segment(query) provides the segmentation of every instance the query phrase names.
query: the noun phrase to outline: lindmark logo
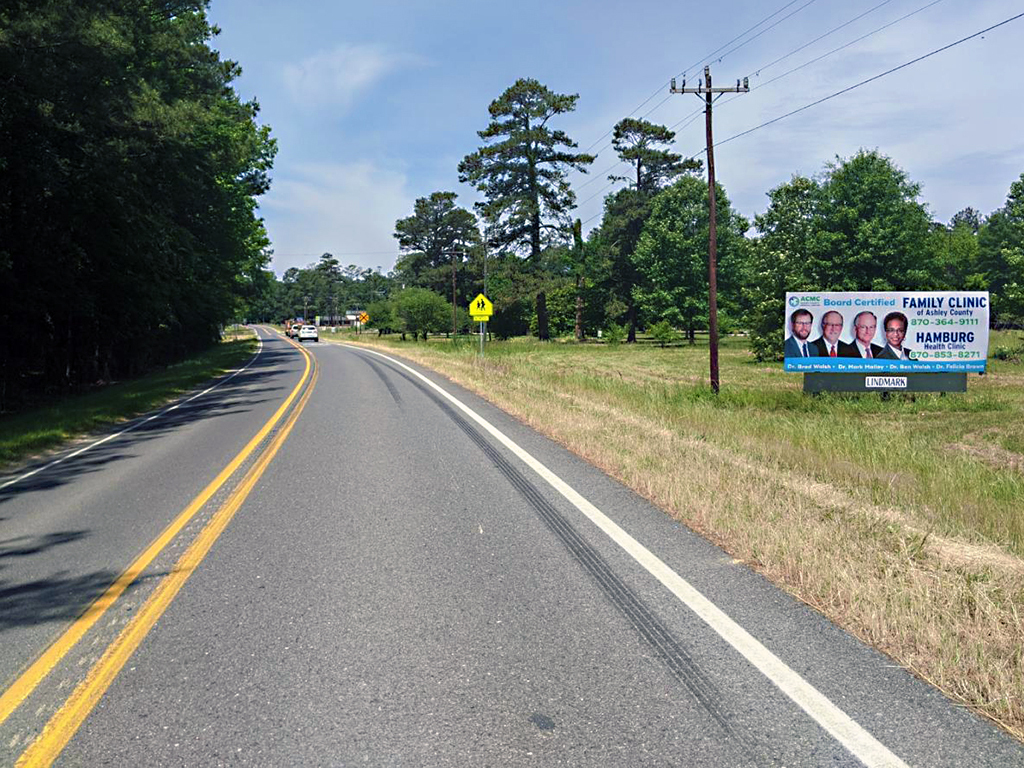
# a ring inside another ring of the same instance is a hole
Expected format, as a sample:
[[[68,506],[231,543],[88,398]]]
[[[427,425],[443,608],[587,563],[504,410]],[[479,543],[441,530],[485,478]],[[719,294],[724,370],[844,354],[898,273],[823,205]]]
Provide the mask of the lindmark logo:
[[[895,389],[903,389],[907,388],[907,377],[891,376],[866,376],[865,383],[866,388]]]

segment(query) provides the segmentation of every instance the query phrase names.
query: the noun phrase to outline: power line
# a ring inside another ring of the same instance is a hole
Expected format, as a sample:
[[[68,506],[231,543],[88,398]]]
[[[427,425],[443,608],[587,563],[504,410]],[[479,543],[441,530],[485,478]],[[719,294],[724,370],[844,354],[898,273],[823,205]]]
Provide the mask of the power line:
[[[720,51],[743,37],[784,11],[801,0],[791,0],[776,11],[755,24],[714,51],[686,68],[679,76],[684,75],[689,70],[699,66],[709,60]],[[656,90],[639,105],[629,113],[631,117],[671,84],[667,81]],[[612,133],[610,129],[583,151],[588,154],[591,149]],[[651,114],[652,110],[645,114]],[[602,150],[607,147],[602,146]]]
[[[1022,13],[947,45],[884,72],[778,117],[718,142],[719,146],[761,129],[825,102],[831,99],[874,81],[970,40],[1011,22],[1024,17]],[[835,49],[832,53],[842,49],[936,4],[942,0],[932,0],[934,1],[839,48]],[[684,129],[705,111],[701,107],[674,125],[673,129],[685,120]],[[599,192],[580,203],[584,204],[614,184],[614,182],[602,188]],[[694,160],[706,150],[702,149],[688,157]],[[585,224],[600,216],[600,212],[586,220]],[[733,98],[722,103],[728,103],[738,97]],[[784,77],[786,73],[774,79]]]
[[[694,121],[704,112],[704,108],[702,107],[687,115],[670,127],[670,130],[674,130],[681,125],[680,130],[686,127]],[[724,103],[727,103],[733,99],[730,99]],[[737,96],[732,98],[738,98]]]
[[[746,45],[772,29],[791,17],[817,0],[808,0],[804,4],[792,12],[757,34],[718,57],[716,61],[720,63],[725,57]],[[703,60],[702,63],[710,61],[714,54],[726,47],[732,42],[739,39],[757,27],[774,17],[799,0],[793,0],[793,1],[745,32],[738,36],[728,43],[718,49]],[[644,114],[642,117],[646,118],[659,108],[671,98],[670,94]],[[695,114],[699,114],[702,110],[696,112],[683,118],[679,123]],[[693,68],[693,65],[679,74],[680,77],[686,74],[686,71]],[[891,2],[891,0],[884,0],[884,2]]]
[[[702,65],[714,59],[715,55],[725,48],[743,37],[755,29],[773,18],[800,0],[791,0],[791,1],[770,15],[766,17],[748,29],[725,44],[688,67],[677,75],[677,77],[683,77],[691,69],[698,68]],[[803,6],[805,7],[815,0],[811,0]],[[722,59],[727,54],[723,54]]]
[[[762,71],[782,61],[872,13],[893,0],[884,0],[878,4],[849,20],[831,29],[815,38],[751,72],[748,77],[757,76]],[[934,1],[834,50],[808,62],[758,86],[763,87],[794,72],[891,26],[941,1]],[[766,29],[717,58],[719,62],[727,56],[807,7],[815,0],[810,0]],[[785,10],[799,0],[792,1],[744,32],[709,55],[707,59]],[[669,129],[674,130],[686,121],[679,130],[683,130],[696,119],[702,110],[698,110],[684,117]],[[672,96],[668,95],[640,117],[645,119],[667,102]],[[638,110],[658,94],[657,90],[643,102],[634,112]],[[611,132],[608,131],[585,151],[588,151]],[[723,101],[722,106],[736,99],[734,98]],[[599,151],[603,151],[608,145],[603,145]],[[692,66],[678,76],[683,76]]]
[[[844,49],[894,25],[942,1],[943,0],[931,0],[933,1],[872,31],[801,65],[782,74],[760,85],[759,88],[763,88],[772,83],[785,77],[794,72]],[[890,0],[883,0],[883,2],[878,4],[865,12],[832,29],[816,38],[781,57],[757,69],[752,75],[755,75],[761,71],[770,67],[779,62],[851,24],[892,1]],[[704,113],[704,107],[700,107],[682,118],[670,127],[670,130],[679,132],[683,130],[699,118],[700,115]],[[580,206],[584,205],[591,200],[614,185],[614,181],[602,187],[597,193],[596,193],[578,204]],[[670,93],[668,96],[656,105],[643,116],[646,117],[672,97]],[[687,159],[695,159],[705,151],[703,149],[692,155]],[[597,180],[597,175],[580,186],[581,188]],[[723,101],[722,106],[735,100],[738,96]],[[601,214],[599,213],[591,217],[584,223],[588,223]],[[728,138],[719,144],[724,143],[740,136],[739,135]],[[772,15],[776,15],[787,7],[786,6]],[[738,39],[748,33],[746,32],[734,39]],[[779,120],[784,119],[787,115],[776,119]],[[763,21],[751,29],[757,28]],[[814,105],[809,105],[801,109],[805,109]],[[613,170],[618,164],[608,169]],[[644,103],[651,100],[651,96]],[[793,13],[803,9],[801,8]]]
[[[760,84],[751,90],[758,90],[786,77],[791,74],[855,44],[935,5],[943,0],[933,0],[925,5],[869,32],[847,43],[791,69],[772,79]],[[838,26],[770,63],[758,68],[747,77],[757,76],[760,72],[781,61],[871,13],[892,0],[884,1],[854,18]],[[682,123],[687,121],[679,130],[683,129],[693,122],[702,110],[697,110],[681,120],[671,127],[674,129]],[[738,96],[722,101],[721,107],[736,100]]]
[[[732,136],[718,143],[720,145],[749,134],[806,110],[874,81],[938,54],[993,30],[1024,17],[1024,13],[1021,13],[933,51],[846,88],[747,130]]]
[[[752,77],[760,74],[760,72],[774,65],[799,52],[870,14],[893,1],[891,0],[883,0],[880,3],[849,20],[833,28],[821,35],[767,64],[760,67],[753,72],[749,73],[748,77]]]
[[[934,0],[921,7],[865,34],[847,43],[783,73],[778,76],[758,85],[757,89],[762,88],[793,73],[857,43],[937,4],[943,0]]]
[[[596,174],[587,181],[577,186],[576,189],[578,191],[596,181],[605,174],[615,169],[625,161],[619,160],[611,166],[598,174]]]
[[[1024,12],[989,27],[879,74],[853,85],[747,130],[718,142],[719,146],[759,130],[867,84],[945,51],[1023,17]],[[876,32],[898,22],[935,4],[942,0],[935,1],[880,28]],[[689,120],[683,127],[690,124],[704,109],[697,110],[682,120]],[[614,182],[602,188],[599,192],[583,201],[581,206],[614,184]],[[694,160],[706,150],[702,149],[688,157]],[[596,214],[583,223],[588,223],[601,214]],[[864,39],[865,35],[852,42]],[[732,99],[723,103],[729,103]]]
[[[978,32],[842,90],[740,133],[718,142],[721,145],[729,142],[785,119],[831,99],[900,70],[1018,19],[1024,15],[1020,14]],[[911,17],[937,4],[943,0],[934,0],[847,43],[786,72],[757,87],[762,88],[799,70],[804,68]],[[886,0],[867,11],[822,35],[803,46],[758,69],[755,73],[767,68],[867,15],[891,1]],[[704,108],[699,108],[670,127],[674,130],[681,125],[680,130],[686,128],[704,112]],[[610,182],[578,205],[582,206],[612,186],[615,182]],[[582,223],[586,224],[601,216],[603,212],[599,212]],[[698,157],[706,150],[702,149],[688,157],[692,160]],[[737,97],[723,101],[723,106],[733,100]]]
[[[808,0],[804,5],[779,20],[774,24],[763,30],[756,35],[747,40],[728,51],[716,60],[719,64],[725,57],[748,44],[780,24],[800,11],[812,4],[816,0]]]
[[[577,207],[584,205],[591,200],[600,195],[606,190],[615,185],[616,181],[611,181],[595,193],[586,199],[578,203]]]
[[[758,91],[804,68],[853,45],[917,14],[937,4],[943,0],[933,0],[923,6],[842,45],[791,69],[757,86],[751,91]],[[739,97],[734,97],[724,100],[720,106],[724,106],[734,101]],[[680,130],[688,126],[694,120],[690,119]],[[757,70],[754,74],[766,68],[771,64]],[[693,116],[691,115],[683,120]]]

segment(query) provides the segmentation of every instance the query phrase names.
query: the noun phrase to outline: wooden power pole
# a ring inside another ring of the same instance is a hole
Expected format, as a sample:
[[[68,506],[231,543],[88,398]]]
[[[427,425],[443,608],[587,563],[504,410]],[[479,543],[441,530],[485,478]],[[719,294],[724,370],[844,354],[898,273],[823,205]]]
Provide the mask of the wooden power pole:
[[[738,79],[735,87],[713,88],[709,66],[704,67],[704,80],[695,88],[687,88],[684,78],[681,88],[677,88],[675,78],[671,79],[670,93],[691,93],[704,96],[705,101],[707,154],[709,197],[709,332],[710,378],[712,391],[717,394],[720,388],[718,357],[717,288],[717,225],[716,220],[717,216],[712,126],[712,109],[714,94],[731,93],[745,93],[749,91],[748,78],[743,78],[742,84]]]

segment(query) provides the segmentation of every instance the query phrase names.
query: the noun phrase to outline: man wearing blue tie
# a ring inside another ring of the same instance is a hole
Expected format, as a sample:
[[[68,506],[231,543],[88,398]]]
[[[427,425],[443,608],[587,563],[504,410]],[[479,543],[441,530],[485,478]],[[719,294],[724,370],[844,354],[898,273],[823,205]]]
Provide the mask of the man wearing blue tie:
[[[791,314],[790,319],[792,335],[787,338],[784,345],[784,357],[788,358],[797,357],[808,357],[817,355],[817,350],[807,342],[813,325],[813,316],[807,309],[797,309]]]

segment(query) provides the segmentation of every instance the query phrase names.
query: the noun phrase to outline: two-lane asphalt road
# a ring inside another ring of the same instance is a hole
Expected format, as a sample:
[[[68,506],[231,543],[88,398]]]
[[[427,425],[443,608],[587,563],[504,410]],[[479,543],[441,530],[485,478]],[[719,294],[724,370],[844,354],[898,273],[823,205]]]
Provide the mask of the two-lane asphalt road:
[[[81,765],[786,765],[1024,765],[1024,748],[819,617],[584,462],[479,399],[436,376],[370,350],[323,343],[300,350],[277,335],[261,330],[265,345],[249,369],[178,410],[0,491],[0,674],[11,711],[0,710],[0,760]],[[21,680],[50,644],[61,641],[83,610],[219,477],[224,481],[89,628],[30,686]],[[262,429],[268,431],[226,478],[224,471]]]

